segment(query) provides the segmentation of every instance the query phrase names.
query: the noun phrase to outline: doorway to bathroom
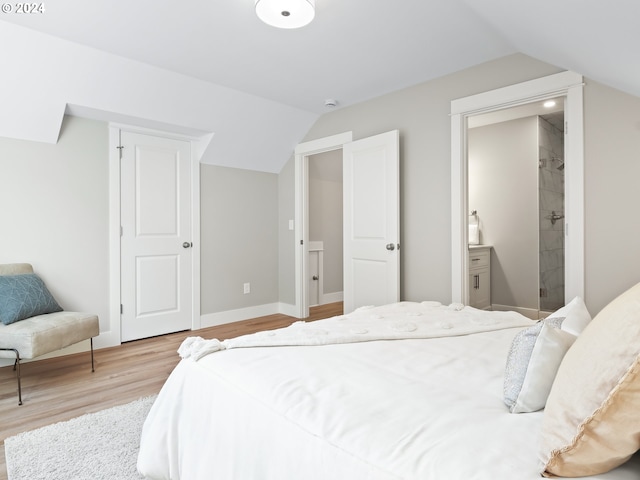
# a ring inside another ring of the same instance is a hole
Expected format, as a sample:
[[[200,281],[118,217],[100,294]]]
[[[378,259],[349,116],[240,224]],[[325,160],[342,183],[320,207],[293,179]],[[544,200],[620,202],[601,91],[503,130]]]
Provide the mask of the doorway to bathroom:
[[[469,241],[471,253],[480,251],[473,244],[489,246],[487,251],[490,258],[490,287],[491,307],[496,310],[516,310],[531,318],[537,318],[564,306],[564,98],[560,97],[472,117],[468,121],[468,200],[470,232]],[[477,288],[477,282],[469,288]]]
[[[343,149],[337,149],[308,156],[309,236],[309,269],[307,274],[309,283],[309,307],[343,300]]]
[[[556,98],[564,98],[564,153],[562,170],[564,177],[564,211],[556,214],[566,217],[555,221],[564,223],[564,299],[568,300],[578,296],[584,298],[584,123],[583,112],[583,76],[570,71],[567,71],[451,101],[451,142],[452,257],[451,270],[452,301],[469,304],[470,294],[469,282],[470,264],[469,240],[468,141],[468,124],[474,117],[488,113],[504,111],[514,107],[525,106]],[[534,163],[533,169],[538,171],[538,165]]]

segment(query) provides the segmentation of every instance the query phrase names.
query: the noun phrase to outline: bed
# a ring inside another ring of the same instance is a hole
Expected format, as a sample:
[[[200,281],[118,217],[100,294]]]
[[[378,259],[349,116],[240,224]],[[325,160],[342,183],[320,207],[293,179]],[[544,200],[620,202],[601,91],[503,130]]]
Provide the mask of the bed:
[[[391,305],[359,309],[351,314],[308,323],[298,322],[284,329],[249,335],[223,342],[193,337],[184,342],[180,352],[183,358],[166,382],[150,412],[143,429],[137,470],[148,479],[276,480],[374,480],[423,479],[531,480],[541,478],[541,462],[546,410],[512,414],[513,406],[506,406],[505,364],[513,359],[516,336],[522,340],[537,324],[513,312],[488,312],[458,305],[441,305],[436,302],[403,302]],[[593,480],[639,480],[640,459],[633,446],[625,445],[623,458],[607,472],[589,476]],[[554,317],[566,323],[577,315],[565,310]],[[572,351],[580,343],[574,339],[564,350]],[[640,443],[640,428],[629,437]],[[587,323],[583,315],[574,324]]]

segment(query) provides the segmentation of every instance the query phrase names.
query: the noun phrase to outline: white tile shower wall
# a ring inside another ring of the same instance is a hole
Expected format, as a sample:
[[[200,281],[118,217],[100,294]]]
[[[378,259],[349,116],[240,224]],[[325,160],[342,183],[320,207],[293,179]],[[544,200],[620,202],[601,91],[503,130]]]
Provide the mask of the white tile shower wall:
[[[539,150],[540,166],[539,171],[540,243],[540,287],[541,291],[540,310],[553,311],[564,305],[564,219],[559,219],[552,223],[551,218],[552,214],[564,215],[564,132],[542,117],[539,117]]]

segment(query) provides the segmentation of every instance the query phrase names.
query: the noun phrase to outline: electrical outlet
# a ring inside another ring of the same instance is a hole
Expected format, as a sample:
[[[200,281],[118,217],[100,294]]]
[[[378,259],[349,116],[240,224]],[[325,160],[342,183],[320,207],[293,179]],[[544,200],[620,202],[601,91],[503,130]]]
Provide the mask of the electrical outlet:
[[[249,294],[250,292],[250,283],[244,283],[244,294]]]

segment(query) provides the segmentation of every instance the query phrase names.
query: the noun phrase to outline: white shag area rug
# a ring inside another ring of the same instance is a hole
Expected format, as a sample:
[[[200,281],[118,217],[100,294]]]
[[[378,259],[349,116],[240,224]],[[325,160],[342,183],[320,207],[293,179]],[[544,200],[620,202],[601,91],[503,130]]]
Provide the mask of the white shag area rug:
[[[5,440],[5,451],[8,480],[138,480],[143,478],[137,471],[136,466],[140,437],[143,423],[156,397],[152,395],[124,405],[114,407],[16,435]]]

